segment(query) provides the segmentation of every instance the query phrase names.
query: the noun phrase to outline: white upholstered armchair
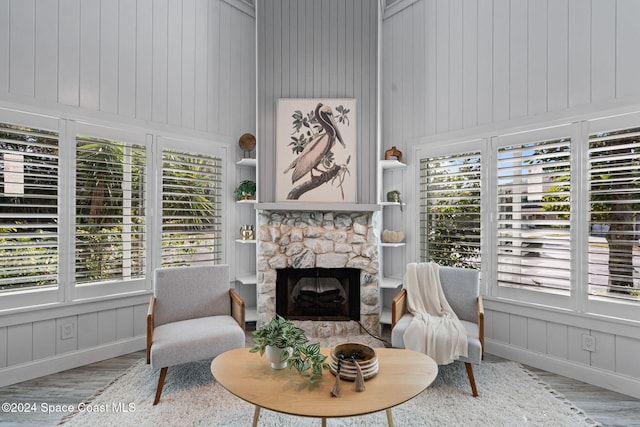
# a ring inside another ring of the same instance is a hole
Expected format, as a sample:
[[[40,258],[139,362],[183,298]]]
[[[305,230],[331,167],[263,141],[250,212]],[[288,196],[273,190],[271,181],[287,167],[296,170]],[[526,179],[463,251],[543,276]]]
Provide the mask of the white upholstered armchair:
[[[472,364],[479,364],[484,357],[484,310],[480,293],[480,274],[479,270],[440,266],[439,271],[439,277],[447,301],[461,322],[467,332],[468,356],[458,359],[464,362],[471,387],[473,396],[477,398],[478,394],[473,373]],[[407,291],[403,289],[392,301],[392,326],[391,341],[393,347],[405,348],[403,336],[413,316],[407,312]]]
[[[154,293],[151,299],[147,319],[147,364],[151,364],[153,369],[160,369],[160,374],[154,404],[159,402],[167,371],[169,366],[211,358],[228,350],[245,347],[245,308],[243,300],[229,286],[229,267],[225,265],[205,266],[162,268],[156,270],[154,276]]]

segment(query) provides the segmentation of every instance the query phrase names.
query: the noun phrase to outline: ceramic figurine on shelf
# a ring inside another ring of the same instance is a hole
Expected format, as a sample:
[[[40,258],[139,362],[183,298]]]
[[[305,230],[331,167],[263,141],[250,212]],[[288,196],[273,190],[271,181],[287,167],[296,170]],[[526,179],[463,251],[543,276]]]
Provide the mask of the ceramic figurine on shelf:
[[[399,203],[401,211],[402,211],[402,202],[400,196],[400,192],[396,190],[392,190],[394,191],[389,191],[387,194],[387,200],[388,202]]]

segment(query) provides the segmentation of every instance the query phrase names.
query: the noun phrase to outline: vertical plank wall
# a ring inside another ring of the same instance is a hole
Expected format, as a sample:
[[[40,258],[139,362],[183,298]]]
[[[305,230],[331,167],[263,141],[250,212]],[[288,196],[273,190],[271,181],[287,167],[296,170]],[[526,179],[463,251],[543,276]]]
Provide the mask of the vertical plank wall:
[[[418,0],[395,14],[382,17],[382,125],[383,141],[396,141],[403,151],[410,152],[415,146],[427,151],[430,140],[446,141],[463,136],[472,139],[475,132],[499,131],[523,123],[540,123],[582,113],[640,104],[639,54],[640,38],[640,2],[631,0]],[[640,383],[640,367],[630,358],[640,350],[637,327],[585,316],[559,315],[503,302],[488,301],[486,326],[490,351],[552,371],[614,389],[623,383],[627,393]],[[591,334],[597,338],[599,351],[592,353],[582,349],[581,334]]]
[[[405,146],[422,138],[501,124],[505,126],[518,119],[561,114],[580,107],[604,105],[617,101],[637,102],[640,98],[640,82],[636,71],[640,65],[637,47],[640,43],[640,31],[635,23],[640,15],[640,3],[633,0],[477,0],[418,0],[407,8],[383,20],[382,75],[382,125],[384,141],[397,141]]]
[[[132,1],[68,0],[62,1],[0,0],[0,100],[25,101],[45,107],[68,106],[90,113],[104,113],[100,118],[137,124],[166,125],[181,132],[194,131],[237,138],[244,132],[255,131],[255,19],[221,0],[140,0]]]
[[[0,106],[86,121],[96,120],[113,127],[134,126],[151,134],[187,135],[214,142],[236,141],[243,132],[255,132],[255,18],[224,0],[71,0],[51,1],[29,0],[0,0]],[[148,303],[147,295],[94,302],[65,304],[54,308],[43,308],[0,315],[0,386],[68,368],[143,348],[146,331],[145,318]],[[69,339],[61,333],[69,328],[73,331]]]
[[[377,170],[376,136],[377,128],[377,84],[378,6],[376,1],[364,0],[263,0],[257,2],[258,92],[258,138],[260,165],[258,183],[261,202],[275,201],[275,135],[276,103],[279,98],[355,98],[357,102],[357,134],[358,202],[363,203],[376,203],[375,187]]]

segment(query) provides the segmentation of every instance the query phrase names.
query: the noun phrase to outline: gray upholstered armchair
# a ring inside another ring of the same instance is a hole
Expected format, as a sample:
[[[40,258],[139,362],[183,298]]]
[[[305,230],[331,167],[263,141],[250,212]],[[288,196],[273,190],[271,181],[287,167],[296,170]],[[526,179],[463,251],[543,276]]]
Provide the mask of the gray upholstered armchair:
[[[160,368],[160,374],[154,404],[159,402],[167,371],[169,366],[211,358],[228,350],[245,347],[245,308],[243,300],[230,288],[229,277],[229,267],[225,265],[215,265],[156,269],[154,276],[154,293],[151,299],[147,317],[147,364],[151,363],[153,369]]]
[[[464,362],[474,398],[478,395],[471,363],[478,364],[484,359],[484,310],[479,286],[480,272],[476,270],[441,266],[439,270],[440,281],[447,301],[467,331],[468,357],[458,359]],[[407,310],[407,291],[403,289],[392,301],[392,326],[391,341],[393,347],[404,348],[403,334],[411,322],[412,316]]]

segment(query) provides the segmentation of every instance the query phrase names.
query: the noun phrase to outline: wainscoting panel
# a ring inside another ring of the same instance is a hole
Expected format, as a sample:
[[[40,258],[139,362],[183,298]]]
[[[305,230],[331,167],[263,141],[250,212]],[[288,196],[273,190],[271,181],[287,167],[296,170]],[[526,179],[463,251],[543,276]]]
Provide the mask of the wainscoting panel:
[[[590,363],[593,367],[609,371],[616,371],[615,355],[616,351],[616,335],[597,331],[590,331],[590,335],[595,339],[595,351],[590,353]]]
[[[636,397],[640,397],[640,369],[636,363],[637,355],[640,350],[640,339],[624,335],[628,329],[582,319],[586,327],[572,326],[567,323],[574,323],[568,314],[551,313],[544,310],[526,309],[526,315],[509,313],[508,305],[485,299],[485,327],[486,351],[492,354],[596,385]],[[588,351],[583,348],[583,335],[591,335],[595,340],[595,351]],[[554,317],[567,317],[566,325],[549,319]],[[515,306],[512,311],[520,311]]]
[[[546,322],[547,327],[546,334],[546,351],[549,355],[567,360],[568,354],[568,329],[567,325],[560,324],[552,322]]]
[[[621,336],[617,336],[615,340],[615,363],[616,369],[620,374],[627,375],[634,378],[640,378],[640,363],[638,363],[638,356],[640,353],[640,340],[636,340]],[[597,342],[595,346],[599,346]]]
[[[7,327],[0,327],[0,368],[3,368],[7,366],[8,349],[7,345],[8,341],[7,336]]]
[[[78,315],[78,350],[89,348],[98,345],[98,312],[92,312]]]
[[[527,348],[533,351],[541,353],[547,353],[547,335],[546,331],[547,327],[547,322],[541,320],[535,319],[527,319]]]
[[[94,362],[126,353],[143,349],[146,341],[146,316],[148,308],[148,294],[134,297],[69,307],[40,311],[37,316],[42,319],[24,323],[18,323],[24,314],[8,315],[3,320],[8,326],[0,327],[0,386],[22,381],[66,369]],[[17,324],[11,324],[14,317]]]
[[[133,332],[132,336],[146,336],[147,330],[147,316],[149,304],[141,304],[133,306]]]
[[[115,309],[110,309],[98,312],[98,345],[103,344],[115,341],[116,339],[117,320],[116,316],[117,310]]]
[[[56,354],[56,340],[59,334],[56,334],[56,321],[52,319],[36,322],[33,323],[33,358],[37,359],[49,357]]]
[[[33,359],[33,323],[25,323],[11,326],[7,328],[7,365],[13,365],[28,362]]]

